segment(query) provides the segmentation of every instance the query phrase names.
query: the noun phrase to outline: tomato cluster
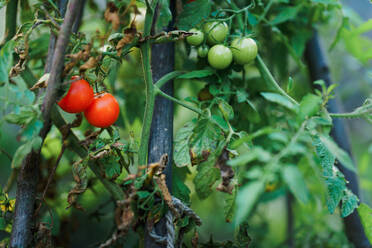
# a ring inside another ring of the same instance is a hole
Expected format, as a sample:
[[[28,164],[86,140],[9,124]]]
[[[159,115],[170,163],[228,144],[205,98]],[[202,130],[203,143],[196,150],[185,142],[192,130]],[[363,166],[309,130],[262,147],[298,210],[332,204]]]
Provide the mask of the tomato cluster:
[[[257,55],[257,45],[255,41],[248,37],[239,37],[232,40],[229,46],[226,46],[226,41],[229,34],[229,26],[224,22],[207,22],[202,26],[202,30],[195,28],[188,30],[194,34],[186,38],[187,43],[193,46],[198,46],[197,50],[198,56],[202,58],[207,57],[210,65],[216,69],[226,69],[234,61],[236,64],[243,65],[247,64],[254,60]],[[211,46],[209,49],[207,45]]]
[[[117,119],[119,115],[120,110],[119,105],[117,101],[114,96],[109,93],[103,92],[105,93],[95,94],[94,93],[93,89],[87,81],[83,79],[79,79],[79,77],[74,76],[70,79],[73,80],[67,93],[57,104],[66,112],[71,113],[79,113],[84,111],[84,115],[88,122],[92,125],[96,127],[105,128],[111,126]]]

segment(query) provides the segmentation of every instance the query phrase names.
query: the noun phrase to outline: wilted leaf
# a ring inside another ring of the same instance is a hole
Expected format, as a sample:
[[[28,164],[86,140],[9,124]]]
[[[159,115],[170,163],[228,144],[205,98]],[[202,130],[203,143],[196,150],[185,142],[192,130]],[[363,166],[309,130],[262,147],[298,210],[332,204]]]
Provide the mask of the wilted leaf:
[[[104,17],[106,21],[112,24],[112,26],[113,30],[117,30],[119,28],[120,24],[120,17],[118,12],[118,8],[116,7],[114,3],[110,2],[107,5],[107,7],[104,14]]]
[[[217,100],[219,109],[223,115],[226,120],[230,120],[234,118],[234,111],[232,107],[224,100],[222,98],[218,98]]]

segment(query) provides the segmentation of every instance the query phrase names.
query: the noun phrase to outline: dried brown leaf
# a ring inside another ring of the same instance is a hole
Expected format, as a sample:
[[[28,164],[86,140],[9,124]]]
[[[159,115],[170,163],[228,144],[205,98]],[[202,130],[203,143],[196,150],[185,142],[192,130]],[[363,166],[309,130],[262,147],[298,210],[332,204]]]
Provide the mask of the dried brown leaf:
[[[120,17],[118,12],[118,8],[116,7],[114,3],[110,2],[107,5],[107,7],[104,14],[104,17],[107,22],[111,23],[113,29],[116,30],[119,28],[120,24]]]
[[[219,157],[215,166],[219,169],[221,174],[222,180],[221,184],[218,185],[216,189],[222,192],[225,192],[231,194],[234,187],[235,186],[231,183],[234,177],[234,172],[231,166],[228,165],[227,162],[229,159],[229,153],[227,149],[225,148]]]
[[[80,65],[79,71],[80,73],[84,72],[89,69],[96,67],[98,61],[97,60],[95,57],[90,57],[87,62],[85,62],[81,67]]]

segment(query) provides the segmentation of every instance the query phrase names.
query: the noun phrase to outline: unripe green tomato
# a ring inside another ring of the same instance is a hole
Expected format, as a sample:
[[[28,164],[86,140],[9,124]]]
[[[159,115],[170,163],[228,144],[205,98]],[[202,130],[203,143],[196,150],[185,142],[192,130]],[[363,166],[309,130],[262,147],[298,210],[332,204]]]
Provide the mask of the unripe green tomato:
[[[197,29],[193,28],[188,31],[196,34],[191,35],[186,38],[187,43],[191,45],[196,46],[200,45],[204,40],[204,33]]]
[[[228,25],[224,22],[208,22],[203,25],[203,30],[204,32],[207,36],[207,40],[208,44],[212,45],[220,43],[222,43],[225,39],[229,32],[229,30]]]
[[[208,55],[208,61],[211,66],[217,69],[224,69],[228,67],[231,63],[233,58],[231,50],[227,47],[223,45],[215,45],[209,50]]]
[[[207,46],[201,46],[197,49],[197,53],[199,57],[204,58],[208,55],[208,50],[209,50]]]
[[[257,55],[257,47],[256,43],[253,39],[244,37],[246,38],[237,38],[232,41],[231,46],[231,50],[233,55],[234,61],[238,64],[243,65],[248,63],[254,60]]]

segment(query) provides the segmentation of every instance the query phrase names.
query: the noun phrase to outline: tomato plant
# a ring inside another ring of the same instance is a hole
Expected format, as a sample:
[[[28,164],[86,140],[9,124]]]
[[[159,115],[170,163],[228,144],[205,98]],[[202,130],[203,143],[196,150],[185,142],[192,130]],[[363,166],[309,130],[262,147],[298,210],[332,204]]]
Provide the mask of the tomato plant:
[[[372,235],[369,227],[371,212],[371,156],[372,89],[368,83],[371,41],[366,34],[372,29],[369,21],[364,22],[350,9],[368,9],[351,7],[336,0],[251,1],[233,0],[225,1],[195,0],[96,1],[13,0],[0,2],[0,17],[5,28],[0,46],[0,183],[0,226],[0,247],[13,247],[189,247],[243,248],[252,247],[369,247]],[[346,121],[352,124],[350,143],[345,125]],[[344,103],[349,112],[342,112],[338,102]],[[332,83],[332,78],[337,79],[340,87]],[[351,6],[364,1],[349,1]],[[341,81],[354,82],[351,87]]]

